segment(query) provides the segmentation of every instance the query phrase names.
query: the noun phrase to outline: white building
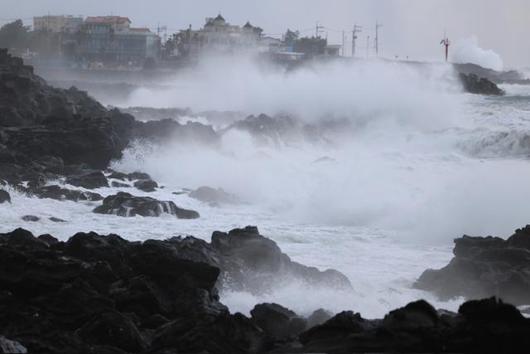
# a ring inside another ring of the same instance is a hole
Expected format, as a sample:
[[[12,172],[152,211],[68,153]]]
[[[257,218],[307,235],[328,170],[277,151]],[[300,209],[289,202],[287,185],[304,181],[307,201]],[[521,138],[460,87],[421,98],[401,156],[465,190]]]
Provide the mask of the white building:
[[[66,15],[52,16],[48,15],[46,16],[33,17],[33,27],[34,31],[44,31],[56,33],[74,33],[79,30],[83,23],[83,17],[65,16]]]

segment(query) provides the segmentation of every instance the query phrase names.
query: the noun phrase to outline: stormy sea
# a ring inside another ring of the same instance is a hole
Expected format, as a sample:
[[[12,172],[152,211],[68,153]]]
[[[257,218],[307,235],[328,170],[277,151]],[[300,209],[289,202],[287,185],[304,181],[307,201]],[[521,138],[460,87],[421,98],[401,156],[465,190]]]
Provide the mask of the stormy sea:
[[[220,300],[234,313],[248,314],[258,303],[278,303],[305,317],[321,307],[334,313],[347,309],[358,311],[366,318],[381,318],[389,311],[421,298],[440,308],[456,311],[464,297],[442,298],[413,286],[424,270],[443,268],[453,257],[453,240],[464,234],[507,237],[529,221],[530,179],[530,85],[500,84],[504,96],[488,96],[466,93],[452,64],[423,64],[381,60],[331,61],[287,69],[258,63],[246,58],[217,58],[199,63],[196,67],[160,78],[143,78],[123,84],[110,78],[82,82],[43,75],[51,84],[68,87],[73,82],[107,107],[115,107],[146,123],[164,120],[178,122],[184,132],[155,141],[138,139],[126,148],[122,158],[113,160],[109,168],[127,173],[143,171],[159,184],[152,192],[134,189],[135,196],[147,196],[199,212],[201,218],[182,220],[166,213],[157,218],[129,217],[91,213],[100,202],[32,198],[15,187],[5,186],[11,197],[11,204],[0,204],[0,232],[9,232],[21,225],[21,216],[32,215],[39,219],[22,226],[36,235],[50,234],[64,242],[78,231],[119,234],[131,242],[191,235],[209,241],[212,232],[257,225],[261,234],[273,240],[294,261],[323,270],[333,268],[347,276],[353,288],[339,290],[328,287],[313,287],[292,280],[263,292],[226,287],[220,288]],[[45,182],[70,189],[95,192],[104,197],[133,189],[132,184],[116,179],[107,171],[110,186],[87,190],[62,179]],[[51,217],[67,222],[54,222]]]

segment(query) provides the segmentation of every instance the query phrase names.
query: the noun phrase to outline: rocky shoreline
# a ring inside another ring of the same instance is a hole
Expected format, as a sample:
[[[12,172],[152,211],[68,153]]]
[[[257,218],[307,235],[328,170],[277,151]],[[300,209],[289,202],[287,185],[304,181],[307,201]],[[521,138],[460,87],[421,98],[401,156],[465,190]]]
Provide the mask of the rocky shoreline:
[[[255,305],[250,318],[238,313],[232,315],[219,299],[218,290],[227,281],[231,287],[265,291],[269,287],[276,287],[293,277],[315,286],[342,288],[351,286],[347,278],[338,272],[330,270],[324,272],[292,262],[272,241],[260,235],[255,226],[225,232],[213,232],[211,243],[190,237],[160,241],[130,242],[117,235],[102,236],[95,233],[79,233],[62,243],[50,235],[35,236],[22,228],[0,236],[0,334],[18,348],[17,353],[85,353],[299,353],[315,352],[336,353],[371,352],[480,352],[513,353],[530,345],[530,319],[524,318],[516,308],[494,298],[467,302],[455,313],[435,309],[425,301],[418,301],[391,312],[382,319],[368,320],[350,310],[334,316],[320,309],[307,319],[277,304]]]
[[[22,228],[0,235],[0,352],[17,353],[270,353],[435,352],[477,352],[516,353],[521,348],[530,348],[530,322],[513,306],[489,296],[496,295],[515,305],[523,304],[528,297],[530,251],[528,226],[507,240],[465,238],[457,242],[454,261],[443,271],[427,271],[419,280],[417,286],[445,297],[461,296],[487,299],[465,302],[456,313],[440,310],[421,300],[391,312],[382,319],[370,320],[350,311],[333,315],[322,309],[305,318],[278,304],[257,304],[248,316],[230,313],[219,297],[221,287],[260,294],[296,280],[312,287],[347,289],[354,287],[344,275],[335,270],[323,271],[294,262],[271,240],[261,235],[255,226],[228,232],[214,232],[209,243],[192,237],[131,242],[117,235],[99,235],[95,233],[78,233],[63,243],[51,235],[34,235]],[[0,49],[0,203],[11,203],[11,195],[1,187],[6,185],[31,197],[100,203],[93,212],[124,217],[136,216],[151,217],[169,214],[179,218],[199,218],[198,212],[181,208],[169,201],[161,201],[145,195],[162,187],[147,174],[138,172],[128,174],[107,169],[111,160],[120,158],[124,149],[134,140],[197,139],[206,144],[216,144],[220,137],[211,127],[196,123],[180,124],[170,119],[145,123],[136,121],[133,116],[105,108],[85,93],[73,88],[67,90],[50,87],[19,59]],[[276,136],[276,129],[288,131],[295,123],[265,116],[251,117],[234,125],[239,129],[254,131],[261,137]],[[204,203],[238,203],[237,198],[221,190],[203,187],[189,194]],[[97,192],[97,188],[110,186],[128,190],[104,197]],[[494,90],[489,83],[479,80],[473,84]],[[36,217],[28,214],[23,220],[31,223]],[[306,129],[305,135],[314,136],[314,130]],[[50,180],[58,180],[60,184],[50,185]]]

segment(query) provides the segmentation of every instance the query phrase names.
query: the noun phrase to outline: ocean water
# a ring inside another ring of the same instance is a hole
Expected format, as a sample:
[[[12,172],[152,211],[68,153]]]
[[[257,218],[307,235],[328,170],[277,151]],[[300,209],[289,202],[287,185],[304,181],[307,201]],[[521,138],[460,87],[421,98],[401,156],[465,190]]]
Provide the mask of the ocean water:
[[[269,143],[258,142],[250,133],[234,130],[224,132],[220,145],[210,146],[174,141],[158,146],[136,144],[126,151],[122,160],[114,162],[113,167],[128,172],[139,170],[147,172],[164,187],[150,194],[131,189],[133,194],[174,201],[178,206],[199,211],[202,218],[195,220],[178,220],[167,215],[159,218],[126,218],[90,213],[97,204],[31,199],[11,190],[13,205],[0,204],[0,233],[21,226],[37,234],[48,233],[64,240],[80,231],[118,234],[130,240],[162,239],[177,235],[192,235],[209,241],[212,231],[256,225],[262,234],[274,240],[295,261],[322,269],[334,268],[347,275],[355,289],[347,292],[330,289],[309,289],[295,283],[258,296],[222,288],[221,299],[233,311],[247,313],[259,302],[277,302],[301,314],[308,314],[321,307],[332,311],[354,310],[369,318],[380,317],[392,309],[422,297],[440,308],[456,310],[463,299],[442,302],[428,293],[413,289],[412,285],[425,269],[444,267],[452,257],[453,239],[465,234],[509,236],[513,230],[530,222],[530,163],[530,88],[523,86],[504,86],[506,97],[482,97],[462,93],[450,67],[436,66],[421,69],[389,63],[367,63],[355,65],[326,65],[288,74],[264,71],[246,62],[235,67],[227,65],[221,73],[207,64],[195,73],[172,78],[175,86],[163,92],[145,87],[139,88],[124,105],[158,107],[189,107],[194,110],[236,110],[256,114],[288,113],[305,124],[315,124],[327,119],[347,121],[347,125],[317,141],[282,136]],[[241,197],[243,204],[215,207],[172,192],[204,185],[222,188]],[[178,120],[209,122],[221,130],[225,128],[199,114]],[[20,217],[29,214],[39,216],[42,220],[32,223],[21,222]],[[103,188],[95,191],[104,195],[114,194],[119,189]],[[47,219],[52,216],[64,219],[67,223],[54,223]]]

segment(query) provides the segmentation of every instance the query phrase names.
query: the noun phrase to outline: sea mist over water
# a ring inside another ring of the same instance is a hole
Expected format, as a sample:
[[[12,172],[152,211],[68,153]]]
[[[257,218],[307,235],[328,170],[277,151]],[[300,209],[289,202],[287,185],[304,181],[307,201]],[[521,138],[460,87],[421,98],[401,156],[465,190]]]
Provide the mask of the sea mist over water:
[[[477,98],[462,94],[460,85],[451,67],[443,65],[421,65],[381,61],[366,61],[317,64],[288,72],[259,64],[249,59],[217,58],[202,63],[195,69],[175,77],[171,89],[160,91],[141,88],[131,96],[130,106],[189,107],[194,111],[211,110],[241,111],[250,114],[287,115],[301,124],[317,126],[326,122],[340,122],[337,129],[322,132],[323,138],[316,140],[282,138],[267,144],[245,131],[218,129],[222,142],[214,147],[176,141],[160,146],[138,145],[126,152],[119,168],[145,170],[170,185],[194,188],[204,185],[223,188],[238,195],[244,200],[286,219],[309,224],[364,227],[387,232],[398,239],[446,243],[464,233],[506,235],[526,222],[530,211],[525,202],[530,194],[523,186],[530,175],[530,167],[518,160],[478,159],[462,146],[473,144],[479,148],[490,131],[484,129],[482,104]],[[509,173],[517,170],[516,176]]]

